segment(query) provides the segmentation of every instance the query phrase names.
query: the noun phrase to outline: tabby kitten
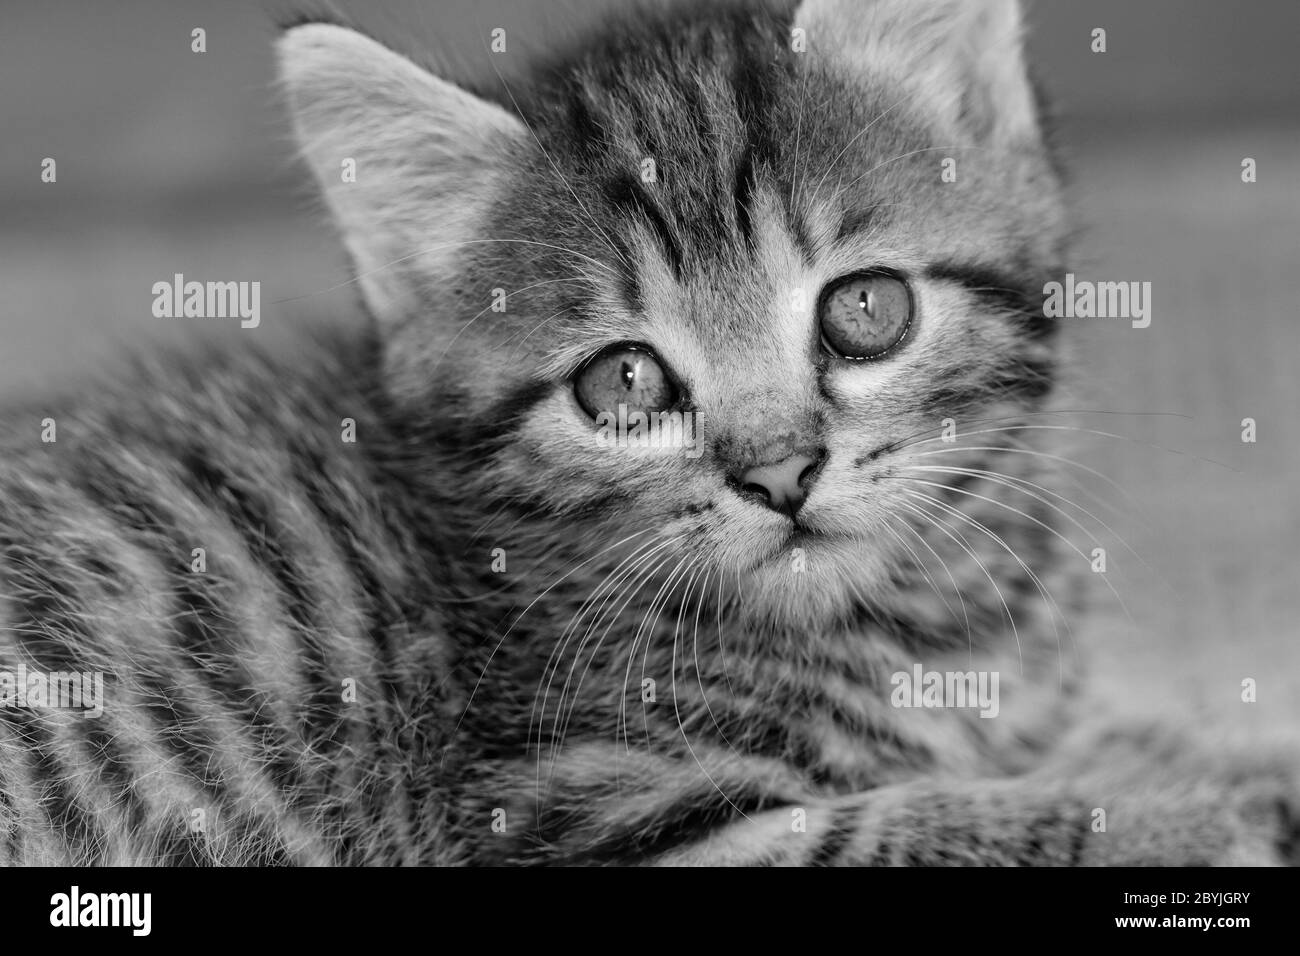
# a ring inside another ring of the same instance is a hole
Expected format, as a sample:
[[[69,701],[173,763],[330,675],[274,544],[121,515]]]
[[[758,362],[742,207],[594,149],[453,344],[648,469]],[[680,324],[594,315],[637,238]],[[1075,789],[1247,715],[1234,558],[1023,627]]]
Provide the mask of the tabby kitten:
[[[1171,738],[1116,731],[1058,749],[1075,681],[1070,625],[1077,554],[1059,531],[1042,431],[1025,427],[1054,397],[1059,352],[1038,292],[1065,260],[1062,204],[1022,62],[1019,13],[1013,0],[806,0],[794,10],[715,2],[627,15],[492,99],[452,85],[347,27],[313,22],[288,29],[278,50],[296,134],[356,266],[366,330],[284,361],[231,354],[148,363],[116,399],[80,402],[56,414],[57,442],[37,444],[25,418],[0,463],[1,668],[105,674],[103,716],[51,708],[0,707],[0,854],[8,862],[865,864],[1277,862],[1294,855],[1293,780],[1284,764],[1205,762]],[[995,708],[911,706],[895,675],[931,672],[997,675]],[[679,414],[677,442],[607,441],[611,424],[640,412]]]

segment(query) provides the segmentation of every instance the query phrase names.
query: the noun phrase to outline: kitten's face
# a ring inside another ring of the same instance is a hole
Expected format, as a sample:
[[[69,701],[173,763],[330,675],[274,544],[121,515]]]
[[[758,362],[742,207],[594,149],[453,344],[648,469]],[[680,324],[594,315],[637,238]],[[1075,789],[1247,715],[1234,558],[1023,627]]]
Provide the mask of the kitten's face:
[[[737,579],[755,616],[810,625],[888,589],[908,483],[892,479],[907,439],[937,439],[945,423],[1006,414],[1040,400],[1052,373],[1049,339],[1028,312],[1057,254],[1056,190],[1041,154],[1022,76],[978,60],[965,75],[944,61],[927,74],[915,58],[936,53],[884,14],[912,16],[892,5],[827,1],[802,7],[793,22],[806,31],[807,51],[793,51],[790,21],[734,12],[661,23],[616,37],[528,97],[524,135],[503,132],[451,268],[408,272],[413,293],[391,336],[394,374],[409,393],[439,404],[467,446],[491,435],[474,476],[485,514],[506,501],[521,502],[565,536],[588,530],[593,544],[651,530],[697,568]],[[621,404],[632,410],[679,412],[693,427],[685,442],[606,441]],[[846,35],[835,19],[854,6],[878,8],[880,34]],[[993,12],[942,30],[1003,29]]]

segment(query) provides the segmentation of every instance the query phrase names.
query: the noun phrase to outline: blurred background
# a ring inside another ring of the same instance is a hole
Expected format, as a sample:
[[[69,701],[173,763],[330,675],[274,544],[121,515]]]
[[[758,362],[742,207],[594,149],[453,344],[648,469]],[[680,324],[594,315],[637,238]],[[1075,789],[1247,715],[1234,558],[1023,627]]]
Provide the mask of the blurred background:
[[[1175,715],[1200,732],[1300,729],[1300,489],[1299,385],[1300,333],[1300,5],[1292,0],[1040,0],[1029,5],[1030,59],[1057,105],[1063,154],[1073,176],[1072,199],[1083,232],[1074,271],[1081,277],[1152,282],[1153,324],[1139,331],[1122,321],[1075,322],[1068,330],[1083,359],[1086,410],[1167,413],[1072,416],[1067,423],[1121,437],[1080,434],[1073,456],[1110,476],[1123,490],[1108,521],[1153,570],[1113,547],[1110,578],[1132,618],[1101,588],[1092,614],[1073,624],[1078,652],[1096,674],[1097,707]],[[162,340],[200,349],[205,338],[239,335],[289,349],[302,328],[354,317],[346,262],[293,155],[285,117],[274,91],[271,47],[278,21],[321,5],[191,0],[5,0],[0,12],[0,406],[77,388],[91,369],[112,371],[124,351]],[[333,5],[378,38],[437,63],[450,79],[484,75],[488,31],[504,26],[510,47],[495,63],[508,76],[616,0],[384,0]],[[178,272],[200,278],[261,279],[262,327],[153,318],[151,284]],[[1241,680],[1258,681],[1258,704],[1241,703]],[[1241,443],[1241,419],[1258,422],[1258,442]],[[43,158],[57,160],[57,183],[40,182]],[[191,53],[191,30],[205,28],[207,52]],[[1258,182],[1242,183],[1241,162],[1256,159]],[[1093,54],[1091,31],[1106,29],[1107,52]]]

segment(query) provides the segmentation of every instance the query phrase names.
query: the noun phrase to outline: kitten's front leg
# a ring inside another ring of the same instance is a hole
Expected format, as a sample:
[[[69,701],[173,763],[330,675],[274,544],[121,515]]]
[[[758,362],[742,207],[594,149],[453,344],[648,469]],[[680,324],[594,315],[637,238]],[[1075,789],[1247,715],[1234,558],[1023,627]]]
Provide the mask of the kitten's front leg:
[[[1079,862],[1088,832],[1087,816],[1082,804],[1050,789],[1030,796],[1005,782],[956,781],[947,787],[932,782],[891,785],[831,800],[772,810],[726,826],[698,842],[654,859],[655,865],[827,866],[852,865],[1068,865]]]
[[[815,805],[770,810],[729,825],[699,841],[655,858],[657,865],[1165,865],[1296,865],[1300,834],[1297,793],[1266,771],[1252,780],[1190,779],[1153,786],[1137,777],[1130,786],[1118,788],[1079,780],[1067,786],[1038,778],[986,781],[920,782],[888,786]]]

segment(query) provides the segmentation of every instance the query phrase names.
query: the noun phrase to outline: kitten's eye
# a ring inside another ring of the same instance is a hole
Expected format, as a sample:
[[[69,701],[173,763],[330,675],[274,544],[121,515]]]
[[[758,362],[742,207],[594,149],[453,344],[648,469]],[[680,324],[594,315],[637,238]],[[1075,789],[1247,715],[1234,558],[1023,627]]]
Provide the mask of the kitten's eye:
[[[677,400],[677,391],[662,367],[650,352],[636,346],[617,346],[599,354],[578,372],[575,382],[575,395],[582,408],[594,419],[601,411],[617,414],[619,404],[625,404],[630,412],[635,410],[650,411],[667,409]]]
[[[912,296],[909,286],[902,279],[886,273],[866,273],[839,279],[827,287],[820,297],[818,315],[823,345],[831,354],[847,359],[862,360],[880,357],[900,342],[910,326],[913,310]]]

